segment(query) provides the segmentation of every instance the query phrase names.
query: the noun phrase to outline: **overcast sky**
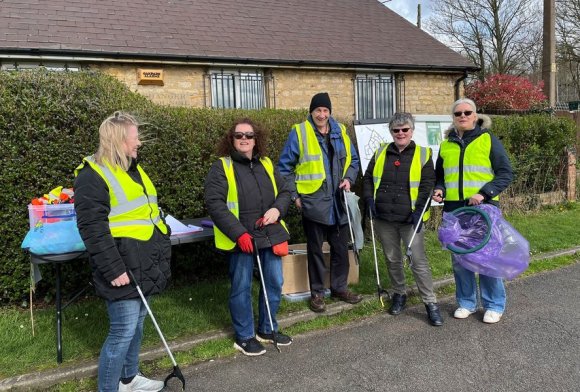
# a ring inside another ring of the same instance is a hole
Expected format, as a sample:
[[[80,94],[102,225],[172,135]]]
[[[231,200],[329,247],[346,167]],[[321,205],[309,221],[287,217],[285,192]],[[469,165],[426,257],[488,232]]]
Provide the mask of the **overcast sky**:
[[[417,7],[418,3],[421,3],[421,18],[423,22],[430,14],[430,6],[433,0],[392,0],[388,2],[384,0],[377,0],[379,1],[392,10],[404,17],[412,23],[416,25],[417,19]]]

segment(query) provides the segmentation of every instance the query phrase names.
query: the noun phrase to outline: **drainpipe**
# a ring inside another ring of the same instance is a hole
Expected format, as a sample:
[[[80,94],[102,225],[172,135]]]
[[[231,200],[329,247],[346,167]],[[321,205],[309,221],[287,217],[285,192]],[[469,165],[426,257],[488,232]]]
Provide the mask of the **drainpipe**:
[[[460,83],[467,78],[468,74],[467,70],[464,70],[464,74],[458,79],[456,80],[454,84],[455,94],[455,100],[457,100],[461,98],[460,95]]]

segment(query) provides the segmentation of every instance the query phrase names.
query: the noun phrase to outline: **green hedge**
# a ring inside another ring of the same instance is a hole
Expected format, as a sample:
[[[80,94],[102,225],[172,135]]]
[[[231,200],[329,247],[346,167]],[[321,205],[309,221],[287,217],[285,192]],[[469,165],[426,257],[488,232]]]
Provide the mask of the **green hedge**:
[[[40,196],[58,185],[69,187],[74,183],[73,171],[84,156],[95,153],[98,142],[98,128],[102,120],[116,110],[125,110],[135,114],[147,124],[140,128],[147,134],[147,141],[140,152],[142,164],[158,188],[161,208],[178,218],[206,216],[203,201],[203,183],[209,167],[217,158],[214,153],[216,142],[237,117],[248,116],[263,124],[271,133],[269,150],[271,158],[276,162],[292,124],[302,121],[307,115],[306,110],[265,110],[255,111],[179,108],[156,105],[128,88],[113,77],[93,72],[61,73],[38,71],[0,72],[0,180],[2,185],[0,219],[3,250],[0,256],[0,301],[8,302],[26,298],[29,285],[29,259],[19,246],[28,229],[27,206],[32,198]],[[557,156],[564,146],[572,143],[574,132],[572,123],[541,116],[495,118],[494,131],[503,139],[515,162],[519,162],[522,155],[528,159],[545,160],[544,154]],[[194,246],[175,247],[176,259],[174,270],[176,278],[192,281],[213,273],[215,254]],[[83,285],[90,279],[87,263],[66,263],[62,270],[66,280],[64,291]],[[303,242],[302,226],[296,212],[287,218],[294,242]],[[39,285],[42,293],[53,293],[53,268],[43,265],[42,270],[45,279]],[[360,190],[360,180],[355,189]]]
[[[510,157],[514,170],[515,178],[510,188],[510,194],[524,195],[528,196],[558,190],[564,190],[566,185],[566,173],[567,165],[566,148],[574,146],[576,135],[576,125],[570,119],[554,117],[548,114],[540,114],[494,117],[492,129],[493,133],[501,138]],[[537,197],[529,197],[530,207],[538,202]]]
[[[116,110],[126,110],[135,114],[146,124],[141,127],[147,141],[140,152],[142,164],[158,188],[161,208],[178,218],[202,216],[207,215],[203,203],[203,185],[208,168],[217,158],[214,153],[216,142],[238,117],[250,116],[271,131],[270,144],[271,158],[276,161],[293,123],[304,121],[306,110],[270,110],[252,111],[179,108],[156,105],[140,95],[130,92],[126,86],[112,77],[97,72],[61,73],[33,71],[29,72],[0,72],[0,154],[2,191],[0,195],[1,211],[0,229],[2,233],[3,251],[0,257],[0,300],[12,301],[24,298],[28,291],[30,266],[28,257],[19,247],[28,229],[27,206],[32,198],[40,196],[58,185],[69,187],[74,183],[73,170],[85,156],[95,152],[98,144],[98,128],[102,120]],[[63,266],[66,280],[65,290],[81,285],[90,279],[86,263],[68,263]],[[41,269],[44,277],[39,286],[42,292],[53,292],[53,268],[44,265]],[[190,254],[178,255],[178,259],[191,263],[195,261],[199,249],[185,248]],[[295,215],[290,218],[295,237],[301,237],[301,228]]]

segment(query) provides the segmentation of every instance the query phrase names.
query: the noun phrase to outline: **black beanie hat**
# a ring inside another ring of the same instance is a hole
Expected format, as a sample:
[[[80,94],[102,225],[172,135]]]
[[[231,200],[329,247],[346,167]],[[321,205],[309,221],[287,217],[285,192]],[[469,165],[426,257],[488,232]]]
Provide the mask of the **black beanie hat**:
[[[330,98],[328,93],[324,92],[323,93],[319,93],[313,96],[312,100],[311,101],[309,109],[309,113],[312,113],[315,109],[319,107],[323,107],[328,108],[328,109],[330,113],[332,112],[332,108]]]

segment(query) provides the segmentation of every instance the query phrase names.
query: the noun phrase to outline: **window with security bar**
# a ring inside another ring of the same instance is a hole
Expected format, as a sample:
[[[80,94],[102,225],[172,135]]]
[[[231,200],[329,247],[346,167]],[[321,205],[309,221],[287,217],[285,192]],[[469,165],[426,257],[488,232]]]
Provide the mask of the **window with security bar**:
[[[376,74],[372,75],[366,74],[364,75],[357,75],[355,82],[356,108],[356,116],[358,120],[371,119],[386,119],[392,116],[395,110],[395,79],[393,75],[389,74]]]
[[[210,72],[211,92],[212,100],[210,105],[214,108],[229,108],[252,109],[260,109],[265,107],[264,78],[262,72],[229,71],[222,70]]]

